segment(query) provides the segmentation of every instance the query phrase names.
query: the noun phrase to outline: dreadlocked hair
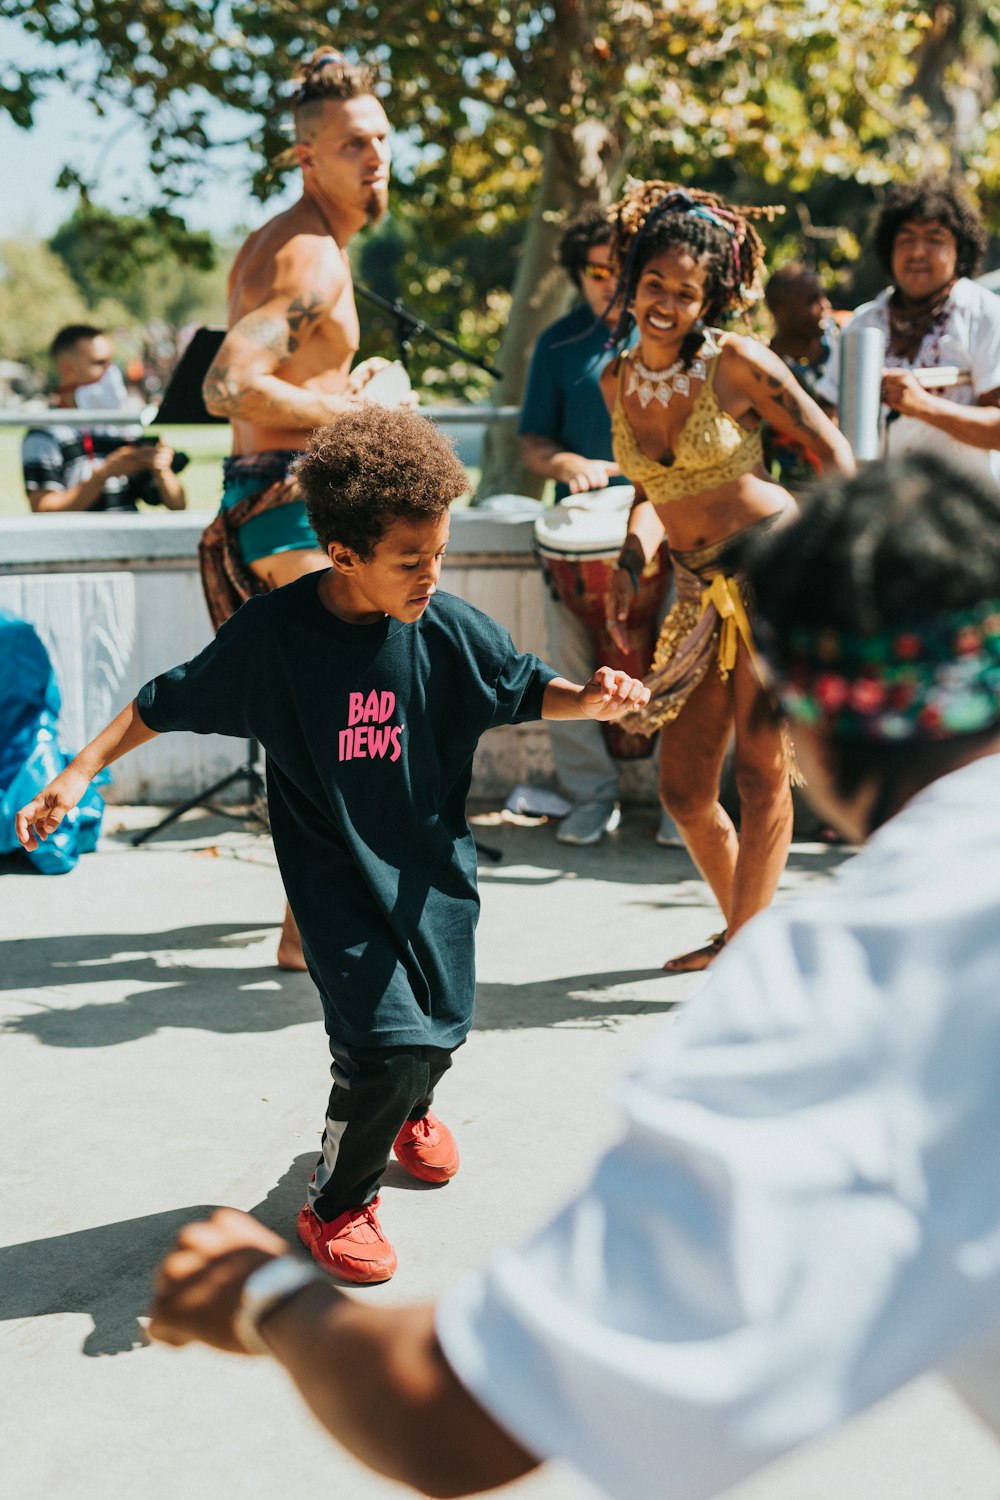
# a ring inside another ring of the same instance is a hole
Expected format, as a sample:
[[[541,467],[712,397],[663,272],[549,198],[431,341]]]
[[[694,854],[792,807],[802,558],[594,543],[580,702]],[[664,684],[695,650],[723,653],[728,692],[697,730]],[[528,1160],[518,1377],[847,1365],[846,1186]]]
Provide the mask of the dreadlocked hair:
[[[613,227],[612,253],[620,269],[616,293],[621,298],[622,310],[611,340],[620,346],[627,338],[632,316],[630,309],[641,272],[651,258],[674,246],[686,250],[704,267],[706,274],[706,303],[702,320],[686,341],[680,355],[687,365],[699,349],[703,336],[702,322],[713,323],[736,313],[744,312],[760,298],[765,247],[750,220],[758,217],[771,221],[781,208],[734,206],[715,193],[660,180],[632,182],[612,212]]]

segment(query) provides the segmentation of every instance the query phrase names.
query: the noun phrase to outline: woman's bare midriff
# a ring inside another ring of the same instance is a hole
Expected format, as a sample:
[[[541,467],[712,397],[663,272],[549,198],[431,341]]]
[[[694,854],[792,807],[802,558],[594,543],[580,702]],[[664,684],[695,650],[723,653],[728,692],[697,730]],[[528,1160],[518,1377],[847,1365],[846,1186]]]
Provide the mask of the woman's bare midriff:
[[[679,552],[693,551],[719,543],[761,520],[780,513],[794,503],[792,495],[783,487],[768,479],[761,470],[748,473],[719,487],[655,507],[671,550]]]

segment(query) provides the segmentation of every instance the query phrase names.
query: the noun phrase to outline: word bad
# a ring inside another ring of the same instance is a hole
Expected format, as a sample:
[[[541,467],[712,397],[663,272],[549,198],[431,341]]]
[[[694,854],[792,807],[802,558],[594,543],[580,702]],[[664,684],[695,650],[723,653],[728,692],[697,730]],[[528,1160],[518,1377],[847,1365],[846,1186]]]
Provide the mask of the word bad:
[[[339,731],[339,757],[341,761],[357,758],[389,758],[391,762],[398,760],[401,753],[400,738],[403,726],[391,726],[386,723],[394,711],[396,702],[395,694],[389,691],[373,691],[366,696],[358,691],[348,694],[348,727]]]

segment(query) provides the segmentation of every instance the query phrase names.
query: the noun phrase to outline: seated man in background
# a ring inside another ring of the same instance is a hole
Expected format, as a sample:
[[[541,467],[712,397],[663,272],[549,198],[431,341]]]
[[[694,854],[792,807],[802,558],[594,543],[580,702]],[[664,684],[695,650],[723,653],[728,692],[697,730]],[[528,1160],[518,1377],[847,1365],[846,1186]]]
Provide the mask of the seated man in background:
[[[612,268],[610,254],[612,227],[604,211],[595,205],[585,208],[564,227],[557,257],[583,302],[545,329],[537,340],[529,368],[519,424],[522,461],[532,472],[555,481],[556,504],[574,495],[626,483],[612,457],[610,417],[598,381],[611,353],[608,345],[617,272]],[[558,842],[591,846],[619,826],[618,770],[598,724],[562,723],[548,726],[559,786],[574,805],[555,834]],[[547,586],[543,592],[550,657],[560,671],[589,677],[595,665],[594,644],[586,627]],[[664,813],[657,837],[662,842],[677,842],[674,824]]]
[[[28,428],[22,442],[22,466],[26,493],[33,512],[95,511],[137,511],[139,500],[177,510],[185,508],[186,496],[176,473],[188,461],[159,439],[143,436],[138,426],[134,431],[70,425]],[[112,360],[112,344],[106,333],[93,326],[80,324],[64,327],[53,339],[49,352],[57,374],[56,407],[98,409],[120,408],[125,396],[124,383]]]
[[[980,268],[988,238],[980,213],[957,181],[930,178],[891,189],[875,220],[871,240],[892,285],[857,310],[850,328],[877,327],[887,339],[882,398],[886,411],[885,452],[889,457],[930,450],[1000,481],[1000,297],[972,280]],[[816,391],[816,398],[831,408],[839,403],[839,347],[835,347]],[[931,372],[941,370],[940,384],[936,386]]]
[[[808,394],[817,400],[816,386],[828,363],[837,334],[837,327],[829,300],[817,271],[801,262],[791,262],[776,270],[766,284],[764,298],[776,327],[769,346],[785,363]],[[815,479],[820,471],[820,460],[800,443],[779,434],[767,425],[764,434],[764,465],[774,478],[794,493]]]
[[[818,810],[866,848],[817,892],[761,912],[720,955],[695,1002],[660,1032],[619,1092],[625,1128],[581,1194],[525,1245],[501,1248],[484,1269],[448,1286],[437,1307],[374,1306],[347,1298],[294,1257],[271,1230],[229,1208],[186,1228],[159,1272],[151,1333],[175,1345],[196,1339],[233,1352],[269,1352],[287,1368],[320,1421],[364,1463],[435,1496],[457,1496],[498,1485],[534,1468],[543,1457],[562,1457],[622,1500],[704,1500],[792,1448],[831,1430],[927,1370],[943,1371],[984,1419],[1000,1430],[1000,1014],[996,1001],[1000,943],[1000,494],[929,455],[821,483],[795,520],[772,528],[749,561],[765,659]]]

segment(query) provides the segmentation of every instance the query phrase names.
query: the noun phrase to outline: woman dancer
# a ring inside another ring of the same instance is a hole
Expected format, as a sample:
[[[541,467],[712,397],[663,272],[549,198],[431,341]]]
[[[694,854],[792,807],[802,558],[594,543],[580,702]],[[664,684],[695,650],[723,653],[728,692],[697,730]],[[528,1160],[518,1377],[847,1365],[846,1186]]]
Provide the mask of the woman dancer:
[[[607,600],[608,626],[613,638],[625,623],[641,572],[665,536],[675,564],[677,601],[663,623],[649,679],[652,696],[647,708],[627,721],[634,731],[661,731],[660,796],[721,908],[727,927],[704,947],[666,962],[668,973],[704,969],[736,930],[770,902],[785,864],[792,824],[788,753],[755,671],[745,588],[736,568],[745,542],[794,504],[788,491],[768,478],[762,463],[761,422],[810,447],[827,470],[854,471],[848,443],[775,355],[754,338],[719,333],[715,323],[749,307],[758,295],[764,247],[748,219],[767,210],[736,209],[714,194],[654,181],[634,184],[617,207],[615,242],[624,310],[616,335],[623,341],[633,318],[639,333],[638,347],[610,362],[601,381],[612,416],[615,461],[636,487],[636,501]],[[734,729],[736,782],[740,804],[740,836],[718,801],[723,758]]]

